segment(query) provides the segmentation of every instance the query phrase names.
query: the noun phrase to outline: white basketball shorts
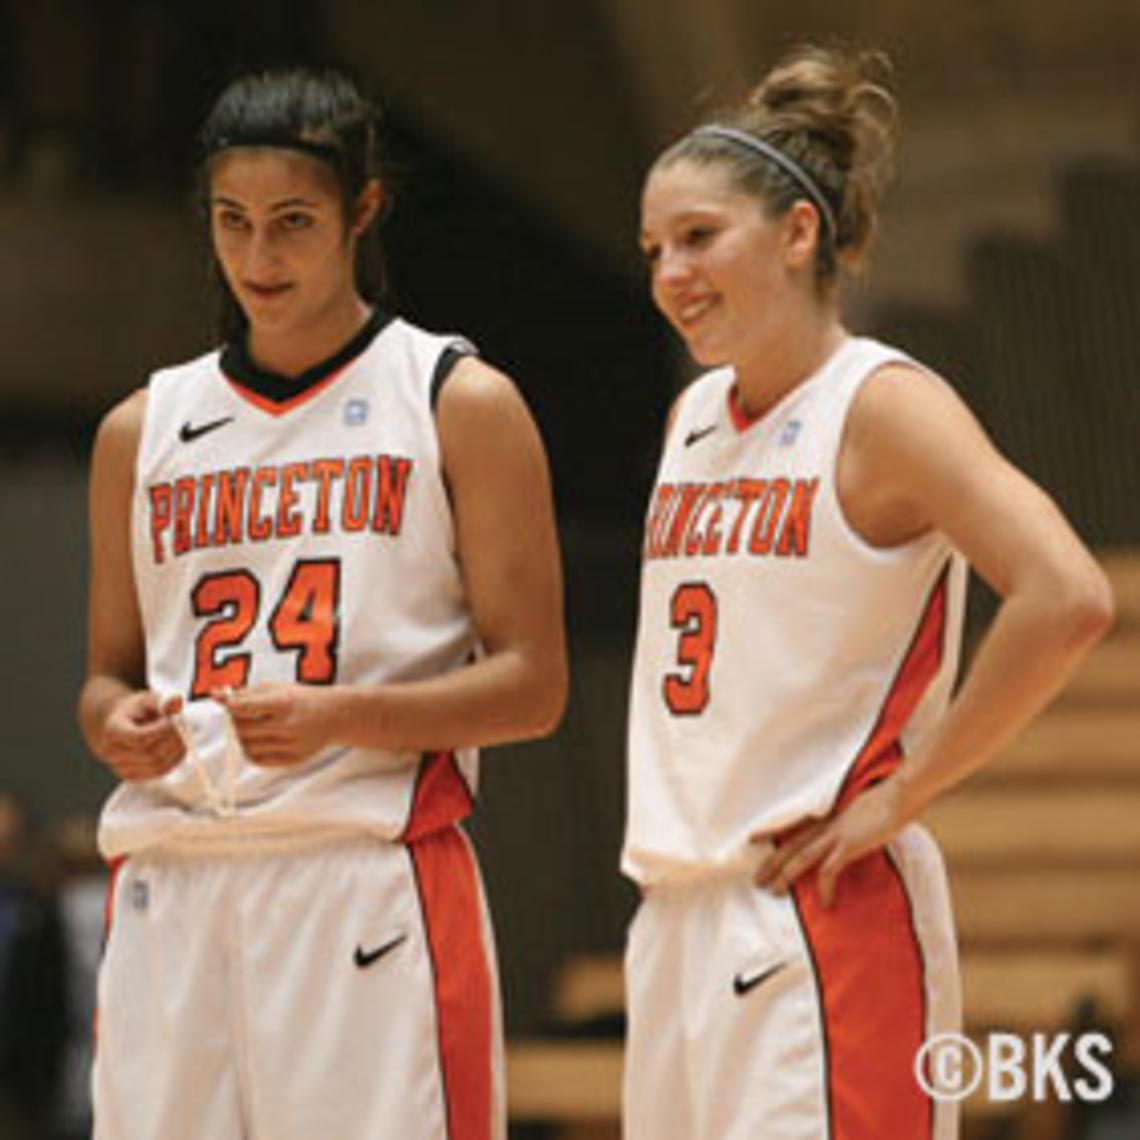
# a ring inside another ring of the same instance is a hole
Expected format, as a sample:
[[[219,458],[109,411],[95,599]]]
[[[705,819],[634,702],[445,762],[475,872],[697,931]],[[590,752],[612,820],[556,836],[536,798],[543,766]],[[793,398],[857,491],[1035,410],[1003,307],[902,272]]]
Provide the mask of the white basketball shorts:
[[[790,896],[778,897],[744,877],[649,888],[631,927],[625,965],[629,1021],[623,1110],[625,1140],[949,1140],[958,1135],[955,1105],[933,1103],[916,1080],[914,1062],[926,1038],[960,1028],[960,1001],[956,949],[942,858],[928,833],[912,825],[887,847],[853,864],[841,874],[834,908],[821,906],[813,873],[801,878]]]
[[[468,841],[458,829],[446,828],[404,846],[363,838],[280,852],[137,856],[119,866],[109,901],[109,938],[100,978],[94,1091],[97,1140],[379,1140],[500,1140],[505,1134],[501,1031],[493,944],[477,869]]]

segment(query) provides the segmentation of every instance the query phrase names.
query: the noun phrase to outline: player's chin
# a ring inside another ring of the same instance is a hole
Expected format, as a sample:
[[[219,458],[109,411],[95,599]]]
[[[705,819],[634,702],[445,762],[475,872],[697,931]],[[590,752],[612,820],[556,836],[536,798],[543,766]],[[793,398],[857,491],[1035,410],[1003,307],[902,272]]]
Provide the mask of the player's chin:
[[[688,330],[679,327],[678,330],[685,342],[686,347],[693,360],[702,367],[707,368],[719,367],[730,362],[730,354],[710,336],[704,335],[698,330]]]
[[[265,327],[287,326],[297,321],[297,292],[295,287],[287,287],[274,292],[258,292],[243,288],[237,297],[247,319],[253,324]]]
[[[730,363],[731,359],[728,354],[722,351],[714,351],[703,347],[699,348],[690,347],[690,354],[693,359],[700,367],[708,369],[721,367]]]

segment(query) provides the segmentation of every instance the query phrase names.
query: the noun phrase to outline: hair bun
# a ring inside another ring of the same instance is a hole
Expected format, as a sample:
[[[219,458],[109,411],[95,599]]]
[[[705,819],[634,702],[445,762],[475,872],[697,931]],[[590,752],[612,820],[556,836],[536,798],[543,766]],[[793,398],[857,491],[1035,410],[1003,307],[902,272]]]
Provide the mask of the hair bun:
[[[839,225],[836,247],[849,260],[858,260],[868,247],[875,226],[877,200],[893,172],[897,107],[891,91],[892,69],[888,56],[878,51],[845,52],[839,49],[803,45],[787,54],[752,91],[735,121],[745,129],[781,147],[816,176],[835,202]]]

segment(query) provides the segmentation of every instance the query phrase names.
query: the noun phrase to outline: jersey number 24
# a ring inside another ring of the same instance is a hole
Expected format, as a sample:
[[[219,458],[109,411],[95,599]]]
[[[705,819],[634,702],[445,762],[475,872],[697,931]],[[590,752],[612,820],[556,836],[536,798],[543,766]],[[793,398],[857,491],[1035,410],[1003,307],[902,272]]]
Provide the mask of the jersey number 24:
[[[247,684],[252,656],[239,650],[258,620],[261,607],[261,587],[257,578],[245,569],[206,575],[198,581],[190,597],[195,616],[208,619],[197,637],[195,647],[195,667],[190,694],[192,700],[208,696],[218,688],[239,688]],[[340,562],[336,559],[299,560],[267,623],[274,646],[280,651],[296,653],[296,681],[309,684],[331,684],[335,678],[339,626]]]

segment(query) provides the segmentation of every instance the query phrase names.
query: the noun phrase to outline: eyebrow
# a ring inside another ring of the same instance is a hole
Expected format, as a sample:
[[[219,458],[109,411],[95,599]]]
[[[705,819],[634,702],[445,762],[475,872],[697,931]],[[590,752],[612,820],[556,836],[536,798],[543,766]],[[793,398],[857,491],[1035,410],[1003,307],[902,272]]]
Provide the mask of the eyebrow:
[[[676,215],[672,216],[667,220],[670,225],[683,225],[690,222],[701,220],[710,220],[710,216],[718,212],[715,206],[699,206],[686,209]],[[643,244],[650,239],[646,231],[641,230],[638,237],[639,242]]]
[[[277,211],[298,207],[313,209],[320,208],[317,202],[300,197],[296,197],[272,203],[269,209]],[[224,195],[214,195],[211,204],[227,206],[243,210],[247,208],[244,203]]]

